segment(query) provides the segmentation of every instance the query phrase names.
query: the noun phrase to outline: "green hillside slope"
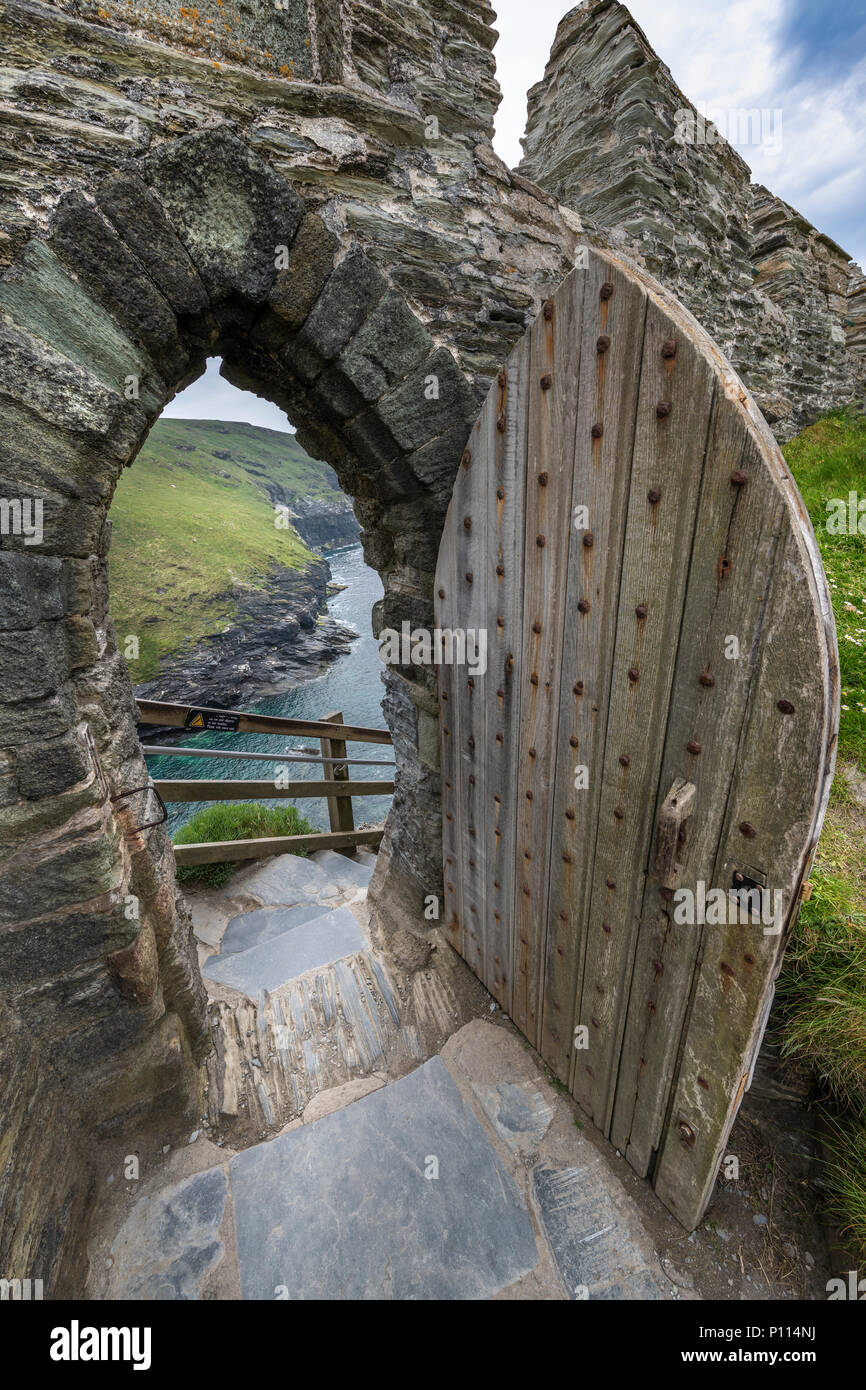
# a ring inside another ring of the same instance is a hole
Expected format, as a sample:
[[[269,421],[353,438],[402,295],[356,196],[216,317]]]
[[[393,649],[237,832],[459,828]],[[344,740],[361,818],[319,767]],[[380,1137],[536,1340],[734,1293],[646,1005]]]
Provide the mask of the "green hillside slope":
[[[231,625],[241,592],[266,587],[267,575],[278,565],[299,571],[314,558],[294,529],[277,529],[272,498],[305,498],[348,506],[329,467],[310,458],[290,434],[239,423],[164,418],[156,422],[136,460],[119,481],[109,514],[113,529],[110,557],[111,611],[122,651],[128,634],[139,638],[139,660],[128,663],[134,683],[156,675],[161,654],[176,653]]]

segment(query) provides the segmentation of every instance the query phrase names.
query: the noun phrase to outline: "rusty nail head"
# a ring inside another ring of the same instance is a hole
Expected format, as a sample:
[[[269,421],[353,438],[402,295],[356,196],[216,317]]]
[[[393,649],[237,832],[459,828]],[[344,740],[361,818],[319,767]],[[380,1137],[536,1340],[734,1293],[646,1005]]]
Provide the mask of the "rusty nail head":
[[[497,381],[500,388],[504,388],[507,383],[507,374],[504,368],[503,368],[498,371]]]
[[[543,548],[546,543],[545,537],[540,533],[536,538],[536,544],[539,548]]]
[[[645,619],[647,616],[648,610],[647,605],[641,604],[636,607],[635,613],[639,620]]]
[[[667,418],[671,412],[671,407],[669,402],[659,402],[656,407],[656,414],[659,419]]]
[[[537,634],[541,633],[542,629],[540,621],[535,620],[532,625],[532,631]]]
[[[678,348],[678,341],[675,339],[668,339],[663,342],[661,352],[663,359],[667,360],[671,360],[676,357]]]
[[[603,428],[602,424],[598,423],[591,426],[591,437],[594,439],[600,439],[603,435]]]
[[[471,450],[467,448],[463,453],[461,460],[462,465],[467,468],[471,465],[472,457]]]
[[[612,298],[614,291],[614,286],[612,282],[607,281],[602,284],[600,291],[600,298],[603,300],[608,300]]]
[[[470,572],[466,572],[465,577],[467,583],[471,584],[473,581],[473,574],[470,570]]]
[[[747,484],[748,478],[746,474],[740,470],[736,470],[731,473],[730,480],[731,484],[737,487],[741,487]]]
[[[616,807],[613,812],[614,816],[617,820],[622,820],[624,816],[624,812],[620,807]]]
[[[628,678],[632,683],[636,683],[639,678],[639,672],[638,668],[633,666],[628,671]]]
[[[506,431],[506,418],[504,414],[500,414],[498,418],[496,427],[498,432],[503,433]]]
[[[573,809],[567,809],[565,813],[566,818],[573,821],[575,818],[575,813]]]
[[[608,878],[606,881],[606,885],[609,890],[615,890],[616,884],[614,880]]]
[[[547,299],[544,304],[542,311],[544,319],[548,321],[552,319],[554,311],[554,303],[552,299]]]
[[[715,679],[711,674],[704,672],[699,677],[699,683],[706,688],[712,688],[715,684]]]
[[[549,475],[547,472],[543,472],[538,475],[538,484],[542,487],[546,487],[548,483],[549,479]]]
[[[587,614],[590,610],[590,604],[586,599],[582,599],[577,603],[578,611],[583,614]]]
[[[582,694],[584,690],[584,681],[577,681],[573,687],[573,693],[578,694]]]
[[[696,741],[692,740],[687,745],[687,750],[691,754],[695,756],[699,755],[702,751],[702,745]]]
[[[651,488],[648,492],[647,496],[649,501],[652,505],[656,505],[661,499],[661,491],[655,488]]]
[[[471,531],[472,526],[471,517],[465,516],[463,522],[464,529],[467,531]]]
[[[501,486],[497,488],[496,496],[499,500],[503,500],[505,497],[505,490]]]
[[[550,389],[552,385],[552,377],[550,373],[544,373],[540,379],[540,386],[543,391],[546,391]]]
[[[584,533],[583,542],[584,547],[588,548],[592,548],[594,544],[594,538],[591,532],[588,531]]]
[[[782,699],[777,702],[777,708],[784,714],[789,715],[795,713],[795,707],[791,702],[785,699]]]
[[[438,596],[441,600],[445,598],[445,589],[440,587],[438,591]]]
[[[569,743],[570,747],[575,748],[579,747],[579,739],[573,735],[569,737]]]
[[[743,821],[739,826],[739,830],[744,837],[750,839],[755,837],[756,833],[755,827],[750,823]]]
[[[683,1119],[679,1119],[677,1127],[678,1133],[683,1142],[690,1147],[694,1147],[696,1140],[696,1131]]]
[[[601,355],[607,352],[610,346],[610,339],[608,335],[600,335],[597,340],[597,352]]]
[[[619,757],[619,763],[626,769],[630,764],[630,758],[628,754],[624,754]]]
[[[505,570],[503,565],[500,564],[496,566],[496,573],[498,577],[503,577],[505,573]]]

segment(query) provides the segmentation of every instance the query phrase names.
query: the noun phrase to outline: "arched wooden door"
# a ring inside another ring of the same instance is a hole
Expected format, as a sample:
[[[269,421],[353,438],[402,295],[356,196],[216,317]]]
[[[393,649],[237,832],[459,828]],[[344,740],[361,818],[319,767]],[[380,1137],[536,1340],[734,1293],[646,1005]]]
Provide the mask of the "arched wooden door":
[[[691,315],[655,283],[611,256],[592,251],[546,305],[498,375],[474,428],[455,483],[436,575],[436,625],[486,644],[486,659],[439,667],[446,927],[456,948],[586,1111],[687,1228],[696,1224],[705,1209],[763,1031],[781,956],[818,837],[832,776],[838,714],[838,663],[829,597],[810,524],[775,440],[733,371]]]

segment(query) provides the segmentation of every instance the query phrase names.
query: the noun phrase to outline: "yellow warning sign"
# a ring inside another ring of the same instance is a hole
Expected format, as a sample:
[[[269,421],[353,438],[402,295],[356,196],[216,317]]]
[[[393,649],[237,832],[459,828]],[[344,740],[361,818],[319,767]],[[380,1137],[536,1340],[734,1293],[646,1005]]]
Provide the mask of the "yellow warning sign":
[[[198,709],[194,708],[189,709],[185,721],[185,727],[192,729],[234,732],[238,730],[240,715],[233,712],[211,709]]]

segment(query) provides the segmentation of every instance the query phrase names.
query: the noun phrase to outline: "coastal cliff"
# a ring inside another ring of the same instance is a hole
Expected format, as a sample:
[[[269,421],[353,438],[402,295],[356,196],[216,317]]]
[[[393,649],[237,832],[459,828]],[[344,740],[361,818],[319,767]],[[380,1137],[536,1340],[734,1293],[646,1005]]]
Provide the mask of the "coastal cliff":
[[[162,419],[154,426],[138,457],[119,483],[111,509],[113,531],[110,558],[111,609],[120,648],[127,659],[137,695],[143,698],[185,701],[223,706],[277,692],[318,674],[325,664],[347,650],[356,633],[326,616],[330,568],[320,552],[356,543],[360,528],[331,468],[308,457],[292,435],[236,422]]]

